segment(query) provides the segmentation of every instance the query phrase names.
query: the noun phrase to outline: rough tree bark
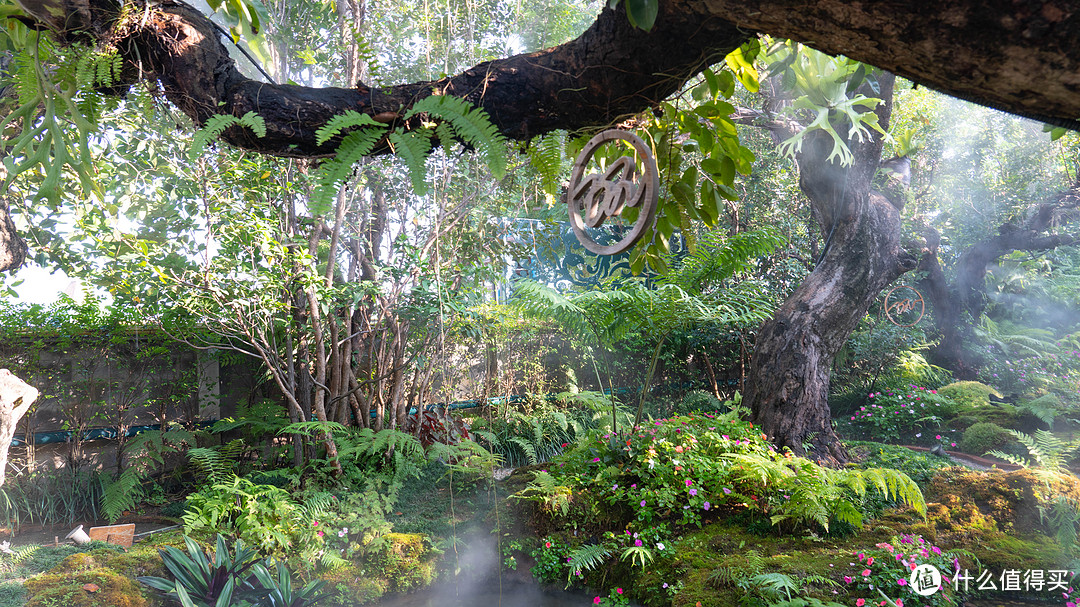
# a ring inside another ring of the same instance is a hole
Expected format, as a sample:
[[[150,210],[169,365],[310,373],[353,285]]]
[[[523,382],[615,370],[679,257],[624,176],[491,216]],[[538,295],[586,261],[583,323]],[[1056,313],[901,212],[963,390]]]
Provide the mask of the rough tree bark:
[[[38,390],[26,383],[6,369],[0,369],[0,486],[4,484],[9,448],[19,420],[28,410],[39,394]]]
[[[917,264],[914,256],[902,250],[900,240],[900,206],[872,188],[872,181],[880,164],[883,141],[877,136],[862,142],[851,142],[854,162],[845,168],[826,160],[833,146],[830,137],[820,132],[810,134],[804,148],[796,157],[800,172],[800,186],[810,200],[815,219],[826,242],[820,262],[758,332],[745,397],[751,405],[753,422],[779,447],[789,447],[798,455],[806,454],[805,443],[814,457],[834,463],[847,462],[848,456],[833,430],[827,396],[834,357],[882,289]],[[883,101],[876,110],[882,127],[888,129],[894,76],[885,72],[878,80]]]
[[[919,259],[919,270],[927,272],[918,285],[930,301],[934,314],[935,326],[941,337],[940,343],[931,350],[931,362],[951,370],[959,379],[975,379],[980,363],[972,358],[964,346],[970,337],[972,328],[967,319],[978,319],[986,307],[985,279],[989,266],[1002,257],[1014,251],[1049,251],[1058,247],[1080,244],[1080,234],[1054,233],[1053,229],[1062,215],[1074,213],[1080,205],[1080,181],[1068,189],[1056,194],[1048,200],[1032,208],[1031,213],[1023,225],[1005,224],[998,228],[998,234],[972,245],[959,256],[955,268],[955,279],[952,285],[948,282],[937,255],[941,237],[931,228],[926,233],[926,253]]]
[[[244,78],[235,68],[211,23],[193,8],[174,0],[146,8],[140,0],[23,0],[25,11],[66,39],[112,37],[132,66],[129,74],[159,80],[168,99],[200,124],[216,112],[237,115],[256,110],[268,123],[268,136],[259,139],[239,128],[225,134],[229,143],[261,152],[292,156],[318,156],[332,153],[332,146],[315,144],[315,131],[330,117],[350,109],[394,119],[400,109],[430,94],[454,94],[484,107],[504,134],[520,140],[556,129],[572,129],[609,124],[624,115],[642,111],[673,92],[698,71],[761,32],[802,41],[826,53],[843,54],[966,99],[1075,128],[1080,111],[1080,39],[1080,11],[1060,2],[1017,3],[1006,0],[919,0],[897,3],[838,0],[748,2],[733,0],[660,0],[655,29],[646,33],[631,27],[622,11],[603,10],[593,25],[577,39],[551,49],[483,63],[456,75],[436,81],[397,85],[384,90],[359,85],[352,89],[271,85]],[[117,20],[122,5],[132,18]]]

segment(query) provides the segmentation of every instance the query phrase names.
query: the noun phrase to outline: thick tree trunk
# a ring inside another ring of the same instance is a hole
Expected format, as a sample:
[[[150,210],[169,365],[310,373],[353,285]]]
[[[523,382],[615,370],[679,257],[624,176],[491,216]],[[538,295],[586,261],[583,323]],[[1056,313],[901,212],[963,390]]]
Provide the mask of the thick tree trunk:
[[[836,463],[846,462],[847,455],[832,428],[828,397],[831,367],[835,356],[881,290],[905,272],[915,267],[916,259],[900,249],[900,210],[884,196],[870,187],[879,164],[882,141],[878,138],[851,145],[856,160],[847,168],[825,161],[833,146],[830,138],[819,131],[808,135],[804,150],[797,157],[800,169],[800,185],[810,199],[814,215],[825,238],[824,257],[757,334],[745,401],[750,403],[754,422],[778,447],[789,447],[798,455],[806,454],[805,444],[813,457]],[[881,124],[887,128],[891,105],[893,77],[885,73],[879,80],[882,103],[877,110]]]
[[[37,389],[18,378],[7,369],[0,369],[0,487],[4,483],[8,458],[8,452],[19,420],[28,410],[39,393]]]

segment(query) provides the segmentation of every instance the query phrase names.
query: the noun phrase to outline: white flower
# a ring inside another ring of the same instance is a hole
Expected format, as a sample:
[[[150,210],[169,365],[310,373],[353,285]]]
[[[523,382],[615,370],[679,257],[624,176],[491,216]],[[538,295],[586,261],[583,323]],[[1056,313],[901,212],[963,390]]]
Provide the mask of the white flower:
[[[665,549],[665,545],[661,542],[658,542],[656,545],[658,550],[663,550]]]

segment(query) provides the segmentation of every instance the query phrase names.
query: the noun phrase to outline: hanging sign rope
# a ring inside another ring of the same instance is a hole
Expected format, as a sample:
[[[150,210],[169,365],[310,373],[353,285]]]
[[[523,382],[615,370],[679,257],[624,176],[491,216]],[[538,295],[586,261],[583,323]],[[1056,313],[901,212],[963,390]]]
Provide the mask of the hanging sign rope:
[[[912,287],[904,285],[892,288],[887,294],[884,303],[884,311],[890,322],[901,327],[908,327],[913,326],[921,320],[925,312],[925,303],[920,292]]]
[[[570,223],[579,241],[587,250],[600,255],[613,255],[626,251],[641,239],[654,220],[659,196],[659,174],[650,150],[643,140],[632,133],[611,129],[598,134],[587,143],[574,164],[567,195]],[[615,244],[601,245],[594,240],[585,228],[599,228],[608,219],[619,216],[627,206],[638,209],[637,220],[625,235]],[[601,172],[583,176],[587,166],[601,145],[622,140],[631,145],[644,168],[632,156],[622,156]]]

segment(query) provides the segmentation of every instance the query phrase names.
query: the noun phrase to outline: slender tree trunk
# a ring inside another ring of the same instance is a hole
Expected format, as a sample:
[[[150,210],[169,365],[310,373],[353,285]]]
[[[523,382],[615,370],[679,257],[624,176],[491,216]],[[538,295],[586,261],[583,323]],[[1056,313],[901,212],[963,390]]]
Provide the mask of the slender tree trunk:
[[[915,267],[915,258],[900,249],[900,210],[883,195],[871,189],[871,182],[879,165],[882,142],[878,136],[863,142],[849,142],[855,157],[851,166],[844,167],[825,161],[833,146],[830,138],[819,131],[808,135],[802,152],[797,155],[801,187],[811,201],[815,217],[825,238],[824,253],[820,263],[758,332],[747,387],[746,399],[751,405],[753,422],[779,447],[790,447],[797,455],[809,454],[819,459],[835,463],[847,462],[848,456],[832,428],[828,399],[830,375],[834,357],[882,289],[903,273]],[[882,128],[887,128],[891,105],[893,77],[884,73],[879,79],[880,97],[886,100],[877,110]]]

